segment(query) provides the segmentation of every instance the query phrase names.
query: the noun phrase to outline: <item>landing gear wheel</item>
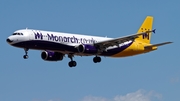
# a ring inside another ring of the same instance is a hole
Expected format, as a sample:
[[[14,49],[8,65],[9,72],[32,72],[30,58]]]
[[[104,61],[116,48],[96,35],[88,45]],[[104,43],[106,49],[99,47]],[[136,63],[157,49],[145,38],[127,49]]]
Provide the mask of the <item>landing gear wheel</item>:
[[[97,62],[101,62],[101,57],[97,57]]]
[[[94,64],[95,63],[97,63],[97,58],[95,56],[93,59]]]
[[[71,61],[68,63],[69,67],[75,67],[77,65],[76,61]]]
[[[28,59],[28,55],[24,55],[23,57],[24,59]]]
[[[74,67],[77,65],[76,61],[72,61],[73,68]]]
[[[101,62],[101,57],[96,56],[96,57],[93,58],[93,62],[96,63]]]
[[[71,60],[68,64],[70,66],[68,67],[73,67],[72,64]]]

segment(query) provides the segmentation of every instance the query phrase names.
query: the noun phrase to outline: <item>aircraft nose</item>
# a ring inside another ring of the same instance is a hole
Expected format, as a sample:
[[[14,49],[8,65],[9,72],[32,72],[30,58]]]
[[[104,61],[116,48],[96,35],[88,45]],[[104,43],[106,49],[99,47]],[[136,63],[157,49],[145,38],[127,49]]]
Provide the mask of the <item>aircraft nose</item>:
[[[9,43],[14,42],[8,38],[5,40]]]

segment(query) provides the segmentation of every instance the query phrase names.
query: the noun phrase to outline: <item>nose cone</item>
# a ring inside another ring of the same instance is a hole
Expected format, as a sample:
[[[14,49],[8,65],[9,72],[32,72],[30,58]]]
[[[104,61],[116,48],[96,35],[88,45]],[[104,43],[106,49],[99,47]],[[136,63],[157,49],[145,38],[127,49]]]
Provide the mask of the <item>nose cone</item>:
[[[8,38],[5,40],[9,43],[14,42]]]

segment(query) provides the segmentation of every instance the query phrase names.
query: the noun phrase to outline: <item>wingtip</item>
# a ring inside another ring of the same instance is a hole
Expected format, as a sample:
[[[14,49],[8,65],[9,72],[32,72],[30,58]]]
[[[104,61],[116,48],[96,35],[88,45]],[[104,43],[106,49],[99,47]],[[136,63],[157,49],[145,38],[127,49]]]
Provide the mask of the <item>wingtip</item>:
[[[169,44],[174,42],[168,42]]]
[[[155,29],[151,31],[153,32],[154,34],[156,30],[157,29]]]
[[[165,42],[165,44],[170,44],[174,42],[172,42]]]

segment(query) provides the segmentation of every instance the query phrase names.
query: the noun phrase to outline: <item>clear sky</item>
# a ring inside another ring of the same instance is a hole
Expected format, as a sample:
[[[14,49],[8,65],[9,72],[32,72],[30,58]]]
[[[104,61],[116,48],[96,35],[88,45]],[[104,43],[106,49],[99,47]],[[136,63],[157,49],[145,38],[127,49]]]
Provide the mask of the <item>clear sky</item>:
[[[180,101],[180,53],[179,43],[180,23],[180,5],[180,0],[100,0],[30,0],[0,0],[0,44],[1,48],[0,57],[0,101]],[[156,34],[153,34],[151,41],[153,44],[168,41],[173,41],[173,44],[162,46],[156,51],[141,55],[124,58],[112,58],[102,57],[102,62],[98,64],[94,64],[92,61],[92,57],[74,57],[78,64],[75,68],[69,68],[67,63],[71,60],[67,58],[59,62],[51,62],[43,61],[40,56],[41,51],[29,50],[29,59],[23,60],[24,50],[8,45],[5,40],[10,35],[16,30],[26,28],[63,32],[113,37],[119,37],[136,33],[141,24],[147,15],[150,15],[154,17],[154,23],[153,28],[156,28]]]

